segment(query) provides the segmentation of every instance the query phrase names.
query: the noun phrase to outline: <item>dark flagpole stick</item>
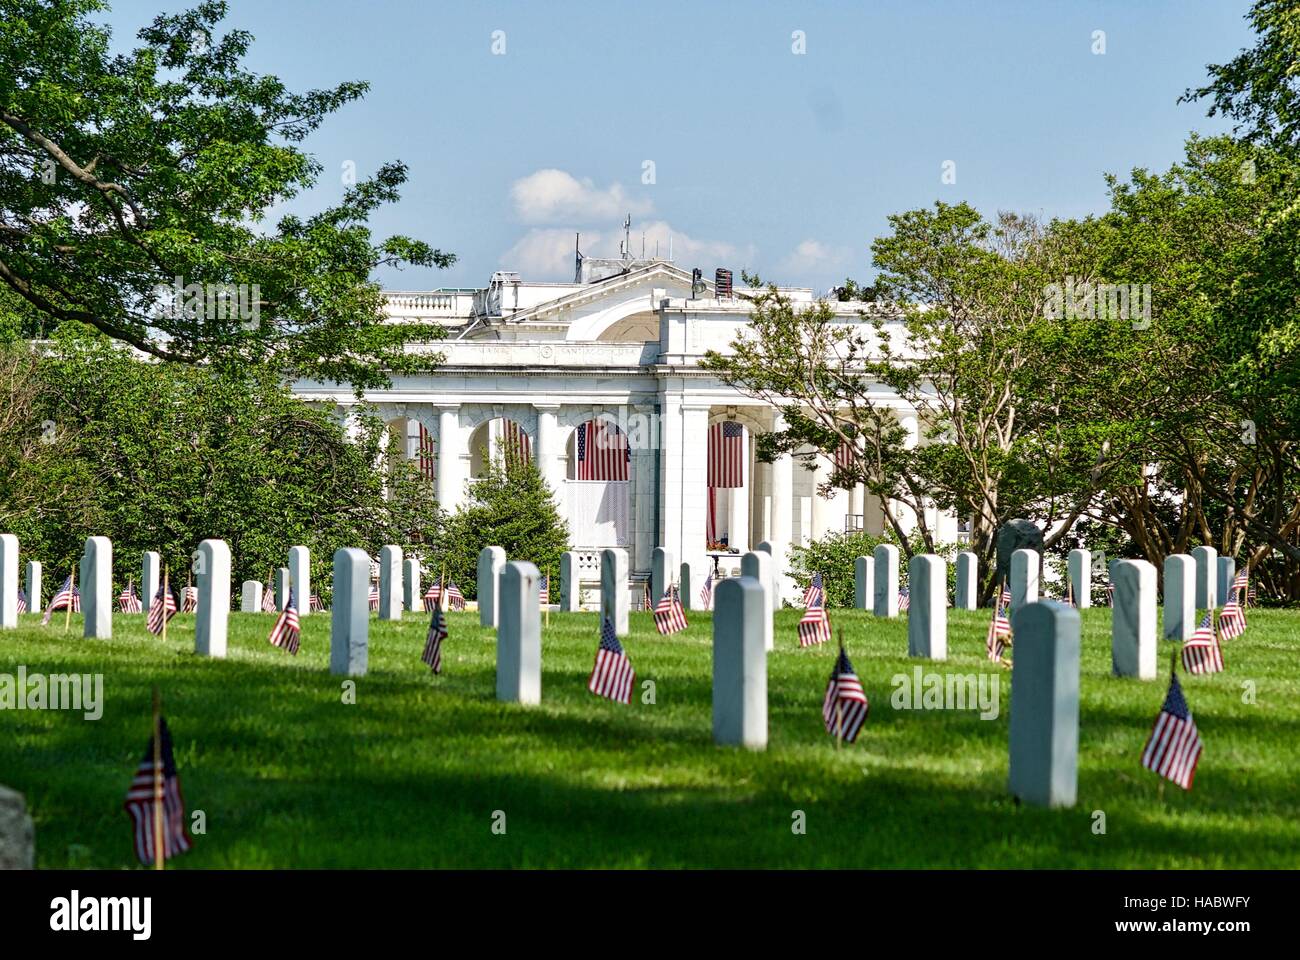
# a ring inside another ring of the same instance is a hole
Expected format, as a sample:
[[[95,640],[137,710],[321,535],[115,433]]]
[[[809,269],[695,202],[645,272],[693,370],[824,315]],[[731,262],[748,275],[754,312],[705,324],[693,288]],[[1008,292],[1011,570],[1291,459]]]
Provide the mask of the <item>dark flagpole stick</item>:
[[[73,563],[69,584],[69,595],[66,600],[65,607],[65,633],[69,632],[71,610],[73,603],[73,599],[77,594],[76,580],[77,570],[77,562]]]
[[[155,870],[163,870],[165,866],[164,837],[163,819],[164,815],[162,754],[161,743],[161,706],[159,687],[153,686],[153,753],[154,775],[154,834]]]

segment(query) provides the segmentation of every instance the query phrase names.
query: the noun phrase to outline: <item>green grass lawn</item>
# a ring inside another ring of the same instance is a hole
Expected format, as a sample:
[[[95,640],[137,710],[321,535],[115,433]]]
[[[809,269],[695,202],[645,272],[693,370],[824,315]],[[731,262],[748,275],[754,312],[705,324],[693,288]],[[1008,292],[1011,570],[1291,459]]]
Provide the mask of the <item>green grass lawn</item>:
[[[641,681],[654,680],[656,702],[626,707],[597,699],[585,689],[599,630],[595,614],[553,614],[543,640],[543,703],[527,709],[494,700],[495,637],[470,613],[452,615],[441,678],[419,662],[427,618],[409,613],[401,624],[371,622],[370,675],[356,680],[356,704],[343,703],[341,679],[328,674],[329,615],[305,617],[302,650],[296,659],[266,644],[271,615],[233,614],[228,659],[209,660],[193,655],[193,615],[177,616],[165,644],[144,631],[144,616],[116,615],[112,640],[84,641],[78,615],[69,633],[26,615],[17,631],[0,632],[0,673],[103,673],[105,707],[100,721],[58,711],[0,711],[0,782],[24,793],[36,824],[38,867],[128,868],[135,865],[123,795],[150,733],[150,688],[161,686],[188,809],[204,811],[208,829],[176,868],[589,867],[1300,867],[1300,613],[1252,610],[1246,636],[1226,643],[1227,674],[1184,678],[1185,691],[1207,747],[1190,794],[1139,767],[1139,753],[1164,697],[1171,644],[1161,643],[1161,679],[1149,683],[1109,676],[1109,609],[1084,613],[1078,805],[1066,811],[1019,807],[1006,792],[1010,675],[982,659],[988,612],[949,612],[949,659],[944,665],[906,659],[906,620],[882,621],[851,611],[832,611],[873,705],[859,742],[838,750],[821,726],[820,706],[834,651],[796,648],[797,610],[777,617],[777,650],[769,658],[769,747],[764,753],[714,746],[711,741],[711,624],[709,614],[692,613],[687,633],[660,639],[648,613],[634,613],[627,647]],[[1002,677],[1000,717],[983,721],[973,712],[891,709],[891,677],[917,666],[944,671],[996,673]],[[505,813],[506,834],[492,833],[494,811]],[[806,816],[806,834],[791,832],[795,810]],[[1094,834],[1094,811],[1105,812],[1106,833]],[[1256,703],[1243,703],[1243,682],[1254,682]]]

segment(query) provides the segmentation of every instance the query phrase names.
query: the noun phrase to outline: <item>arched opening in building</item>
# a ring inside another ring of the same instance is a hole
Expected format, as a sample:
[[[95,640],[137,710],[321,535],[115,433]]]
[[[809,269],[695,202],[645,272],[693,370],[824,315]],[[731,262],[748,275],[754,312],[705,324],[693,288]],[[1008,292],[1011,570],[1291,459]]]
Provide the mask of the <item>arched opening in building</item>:
[[[627,436],[612,419],[594,418],[578,425],[569,436],[566,446],[566,504],[570,527],[570,540],[577,548],[626,547],[632,543],[631,489],[631,453]]]

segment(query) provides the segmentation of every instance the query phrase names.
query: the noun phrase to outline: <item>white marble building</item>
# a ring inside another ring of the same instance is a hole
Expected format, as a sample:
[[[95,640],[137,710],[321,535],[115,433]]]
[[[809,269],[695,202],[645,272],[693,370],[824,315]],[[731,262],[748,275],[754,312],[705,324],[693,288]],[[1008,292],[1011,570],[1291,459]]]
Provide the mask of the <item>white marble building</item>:
[[[396,376],[390,389],[365,393],[413,459],[420,456],[422,432],[427,446],[423,467],[433,475],[439,503],[453,510],[483,466],[483,451],[495,449],[508,429],[520,431],[569,522],[573,548],[592,557],[606,545],[627,548],[633,576],[649,574],[653,547],[664,546],[680,561],[706,565],[707,460],[709,426],[731,419],[743,425],[742,487],[716,489],[715,534],[742,552],[767,539],[779,547],[859,525],[875,533],[883,529],[882,505],[859,490],[818,497],[815,489],[829,470],[828,463],[813,472],[787,455],[771,465],[756,461],[753,436],[773,429],[778,411],[742,395],[696,365],[706,349],[725,350],[748,321],[749,303],[742,288],[719,299],[710,280],[692,297],[692,274],[665,260],[606,260],[580,259],[574,283],[527,282],[510,273],[497,273],[487,288],[388,293],[388,310],[395,319],[440,324],[447,337],[411,348],[444,354],[444,361],[432,375]],[[574,438],[580,425],[597,418],[614,422],[627,434],[627,480],[580,480]],[[300,382],[295,391],[305,399],[336,405],[343,416],[356,401],[350,389]],[[936,513],[928,519],[942,540],[958,539],[956,519]],[[904,422],[916,435],[916,414],[887,393],[880,400],[897,404]],[[856,322],[862,304],[836,304],[847,322]],[[796,302],[813,302],[811,289],[787,288],[784,292]],[[738,556],[721,564],[724,573],[740,565]]]

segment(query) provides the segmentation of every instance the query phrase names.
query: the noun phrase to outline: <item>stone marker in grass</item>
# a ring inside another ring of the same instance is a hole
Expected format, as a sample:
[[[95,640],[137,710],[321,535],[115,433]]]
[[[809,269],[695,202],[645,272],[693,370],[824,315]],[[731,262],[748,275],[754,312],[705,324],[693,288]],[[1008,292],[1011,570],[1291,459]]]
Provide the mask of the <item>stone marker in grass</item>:
[[[288,567],[282,567],[277,569],[275,591],[276,607],[277,611],[283,611],[287,604],[291,581],[291,574]]]
[[[957,554],[954,602],[954,609],[975,610],[978,606],[978,557],[973,551],[963,551]]]
[[[1145,560],[1122,560],[1116,562],[1112,570],[1115,587],[1112,623],[1112,667],[1114,675],[1153,680],[1156,676],[1156,572],[1154,566]]]
[[[946,637],[947,621],[947,564],[942,557],[933,554],[913,555],[909,564],[908,656],[942,660],[946,659],[947,649]]]
[[[669,587],[674,571],[674,559],[671,552],[662,547],[655,547],[652,556],[651,587],[651,602],[652,606],[657,604]]]
[[[499,579],[506,562],[506,555],[504,549],[498,546],[486,546],[480,552],[477,564],[477,600],[480,617],[480,625],[486,627],[498,627],[498,595]]]
[[[1069,605],[1049,601],[1028,604],[1013,615],[1015,653],[1012,671],[1012,707],[1009,734],[1009,792],[1027,804],[1048,807],[1071,807],[1076,801],[1080,684],[1080,613]]]
[[[162,568],[160,554],[155,551],[144,551],[142,558],[141,595],[143,611],[147,614],[154,599],[158,592],[162,582]]]
[[[871,610],[874,602],[874,558],[859,555],[855,560],[854,568],[855,582],[854,607],[861,610]]]
[[[499,581],[500,600],[497,646],[496,694],[498,700],[533,705],[541,702],[541,626],[539,600],[540,573],[533,563],[521,561],[506,563]]]
[[[26,593],[28,612],[34,612],[43,609],[42,584],[43,570],[41,562],[33,560],[26,564]]]
[[[773,560],[771,567],[771,587],[767,595],[773,613],[781,608],[782,598],[782,580],[784,573],[781,567],[781,560],[772,543],[765,540],[756,545],[755,550],[767,553]]]
[[[1077,548],[1070,551],[1067,563],[1067,575],[1071,588],[1075,605],[1080,609],[1091,608],[1091,552],[1085,549]]]
[[[1226,556],[1219,556],[1217,560],[1216,605],[1221,607],[1227,603],[1233,598],[1232,585],[1235,574],[1235,558]]]
[[[707,577],[707,569],[687,561],[680,563],[680,598],[685,610],[699,610],[704,609],[700,600],[700,592]]]
[[[370,559],[364,550],[354,548],[343,548],[335,552],[333,560],[333,599],[331,612],[330,671],[333,675],[364,676],[368,668],[368,650]]]
[[[262,597],[264,586],[259,580],[245,580],[241,586],[241,600],[240,611],[244,613],[256,613],[261,611]]]
[[[1021,548],[1012,552],[1010,564],[1010,580],[1011,608],[1013,612],[1031,603],[1037,602],[1039,595],[1040,554],[1033,549]]]
[[[751,576],[722,579],[715,589],[715,613],[713,620],[712,720],[714,741],[719,744],[744,746],[753,749],[765,749],[768,736],[766,651],[764,647],[763,623],[770,622],[771,614],[763,586]]]
[[[764,650],[769,651],[774,650],[774,618],[771,611],[771,601],[767,594],[773,589],[771,571],[774,560],[771,555],[764,551],[752,551],[743,555],[741,562],[741,575],[747,577],[753,577],[763,590],[767,611],[763,619],[763,634]]]
[[[310,552],[307,546],[298,545],[290,548],[289,557],[290,584],[298,615],[301,619],[310,612]]]
[[[195,638],[195,653],[223,659],[227,651],[228,621],[231,602],[231,576],[232,564],[230,547],[224,541],[217,539],[206,539],[199,544],[196,563],[197,595]]]
[[[403,552],[398,545],[385,545],[380,552],[380,598],[378,618],[382,620],[400,620],[402,613],[401,583]]]
[[[6,533],[0,535],[0,628],[16,628],[18,624],[17,604],[19,585],[19,542],[16,535]]]
[[[86,540],[84,552],[79,566],[80,582],[81,608],[84,617],[82,634],[86,638],[112,638],[112,543],[107,537],[93,536]]]
[[[560,565],[560,611],[575,612],[580,610],[581,604],[580,571],[578,554],[574,551],[566,551],[561,554]]]
[[[421,574],[420,561],[415,558],[408,558],[404,561],[402,582],[403,594],[403,608],[409,612],[422,612]]]
[[[898,616],[899,568],[899,550],[894,544],[879,544],[873,552],[874,566],[874,598],[873,611],[875,616],[890,618]]]
[[[1171,554],[1164,560],[1164,606],[1163,633],[1165,638],[1181,642],[1190,638],[1195,628],[1196,607],[1195,602],[1196,571],[1194,558],[1186,554]]]
[[[1198,546],[1192,550],[1196,568],[1196,585],[1195,604],[1197,609],[1205,610],[1217,608],[1217,551],[1211,546]]]
[[[628,557],[625,549],[607,548],[601,552],[601,617],[609,617],[614,626],[616,636],[627,636],[629,631],[628,620],[630,601],[628,582]]]

